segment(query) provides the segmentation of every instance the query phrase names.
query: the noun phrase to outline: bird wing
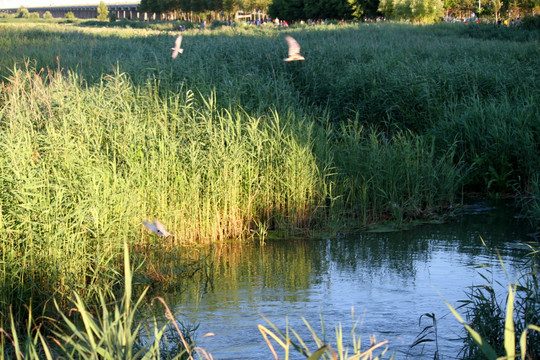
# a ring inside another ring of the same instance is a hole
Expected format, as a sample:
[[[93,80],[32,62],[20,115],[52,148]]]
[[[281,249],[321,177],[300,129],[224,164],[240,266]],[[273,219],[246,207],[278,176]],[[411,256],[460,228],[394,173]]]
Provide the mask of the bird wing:
[[[158,234],[158,230],[155,224],[143,221],[144,226],[150,231],[154,233]]]
[[[166,230],[163,224],[161,224],[158,220],[154,220],[154,223],[158,231],[158,235],[161,235],[166,237],[173,236],[173,235]]]
[[[175,41],[175,48],[176,50],[180,50],[182,39],[182,35],[179,35]]]
[[[284,37],[288,45],[289,50],[288,51],[289,57],[295,56],[296,55],[300,55],[300,46],[296,40],[291,36],[288,35]]]

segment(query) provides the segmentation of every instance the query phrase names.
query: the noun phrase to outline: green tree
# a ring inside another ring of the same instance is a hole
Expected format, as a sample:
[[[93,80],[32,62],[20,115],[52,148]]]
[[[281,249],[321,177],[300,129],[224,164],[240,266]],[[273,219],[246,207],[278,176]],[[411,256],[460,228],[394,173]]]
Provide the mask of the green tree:
[[[397,19],[412,19],[413,17],[412,11],[411,0],[394,0],[394,17]]]
[[[268,12],[271,17],[291,21],[310,18],[315,19],[347,19],[352,18],[355,8],[351,2],[351,0],[273,0],[268,7]]]
[[[382,13],[385,18],[390,19],[394,18],[394,4],[393,0],[381,0],[379,4],[379,6],[378,11]]]
[[[348,1],[340,0],[304,0],[304,18],[326,18],[337,19],[346,18],[348,19],[352,17],[353,10],[351,6]]]
[[[23,6],[22,6],[20,7],[19,7],[15,15],[16,18],[29,18],[29,10]]]
[[[500,18],[500,12],[503,5],[503,1],[501,0],[492,0],[491,3],[493,7],[493,11],[495,15],[496,22],[498,22]]]
[[[159,0],[141,0],[139,7],[140,12],[146,12],[161,13],[162,11],[161,7],[163,2]]]
[[[76,19],[76,18],[73,12],[70,11],[65,14],[65,18],[71,20]]]
[[[98,14],[98,20],[103,20],[101,21],[107,20],[109,14],[109,10],[107,6],[104,1],[101,1],[98,6],[97,10]]]
[[[385,17],[390,18],[408,20],[421,23],[432,23],[440,20],[444,14],[443,0],[382,0],[379,6],[379,11],[384,14]]]
[[[432,23],[438,21],[443,17],[444,13],[443,3],[442,0],[412,0],[411,5],[412,20],[416,22],[428,23]]]
[[[52,19],[53,17],[51,12],[50,11],[46,11],[43,15],[43,19]]]
[[[530,13],[532,14],[536,12],[537,14],[540,9],[540,0],[519,0],[518,2],[521,9],[524,13]]]
[[[238,8],[248,11],[257,10],[267,10],[270,5],[272,1],[273,0],[238,0],[236,1]]]
[[[237,2],[234,0],[223,0],[223,11],[229,14],[230,14],[234,13],[237,9]]]
[[[348,0],[349,3],[353,12],[353,17],[357,19],[361,19],[362,17],[371,18],[375,18],[381,14],[379,10],[380,4],[383,0]]]
[[[295,20],[306,18],[304,10],[304,0],[274,0],[269,6],[268,11],[269,15],[274,18],[278,18],[289,22]]]
[[[477,0],[455,0],[455,3],[458,9],[466,12],[467,16],[469,12],[478,10],[477,9],[477,4],[478,4]]]

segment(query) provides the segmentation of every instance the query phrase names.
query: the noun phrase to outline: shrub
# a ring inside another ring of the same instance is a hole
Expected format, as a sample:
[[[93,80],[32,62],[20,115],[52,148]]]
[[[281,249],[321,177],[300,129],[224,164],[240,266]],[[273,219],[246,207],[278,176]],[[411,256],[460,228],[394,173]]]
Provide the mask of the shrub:
[[[73,12],[69,11],[71,12],[67,12],[65,15],[65,18],[71,20],[76,19],[76,18]]]
[[[50,11],[46,11],[43,15],[43,19],[52,19],[53,17],[51,12]]]
[[[528,14],[523,17],[520,27],[527,30],[540,30],[540,14],[538,14],[532,15]]]
[[[224,22],[219,20],[214,20],[211,24],[211,29],[215,29],[220,27],[225,26],[228,24]]]
[[[28,18],[29,16],[29,10],[23,6],[19,7],[15,15],[16,18]]]

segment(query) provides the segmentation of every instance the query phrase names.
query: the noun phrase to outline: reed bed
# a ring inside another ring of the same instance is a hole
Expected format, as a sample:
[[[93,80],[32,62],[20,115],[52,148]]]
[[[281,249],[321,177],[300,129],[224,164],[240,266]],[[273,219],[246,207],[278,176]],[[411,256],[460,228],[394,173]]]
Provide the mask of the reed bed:
[[[17,71],[6,86],[3,113],[9,120],[2,125],[2,184],[6,190],[2,194],[3,285],[11,290],[2,293],[10,296],[28,289],[44,290],[47,294],[64,293],[76,287],[85,292],[97,281],[102,288],[109,279],[100,275],[102,269],[110,266],[122,241],[136,244],[149,240],[141,225],[141,220],[157,218],[168,226],[178,243],[206,242],[244,236],[248,233],[254,219],[281,218],[292,226],[299,226],[312,215],[317,197],[317,167],[308,143],[300,143],[294,135],[300,131],[300,123],[282,121],[278,114],[264,119],[251,117],[244,113],[217,109],[212,98],[201,104],[196,102],[191,91],[165,99],[158,96],[155,82],[136,90],[126,76],[121,74],[107,78],[97,87],[87,89],[75,75],[64,78],[59,73],[48,75],[46,79],[26,71]],[[15,298],[8,298],[4,304],[16,303]]]
[[[486,282],[481,285],[472,286],[466,290],[467,300],[462,300],[460,308],[465,308],[465,321],[451,305],[446,303],[458,321],[464,325],[464,333],[461,338],[463,345],[460,355],[462,359],[476,359],[480,358],[495,359],[505,355],[506,358],[536,359],[540,356],[539,352],[540,330],[538,312],[540,305],[538,274],[538,258],[539,252],[538,243],[528,243],[530,251],[527,255],[525,265],[517,279],[508,279],[507,290],[501,294],[501,290],[505,285],[498,283],[494,283],[491,277],[491,269],[485,269],[481,275]],[[504,261],[500,258],[501,267],[505,267]]]
[[[176,34],[149,29],[103,29],[82,24],[1,23],[0,58],[0,223],[0,321],[5,325],[10,304],[17,319],[24,319],[25,303],[41,309],[54,297],[63,305],[75,290],[85,300],[96,298],[99,289],[113,292],[120,282],[122,243],[135,247],[156,241],[141,226],[141,220],[159,219],[175,237],[163,241],[172,246],[207,243],[278,229],[288,231],[347,226],[366,227],[374,222],[392,220],[398,224],[420,218],[425,219],[454,204],[462,187],[500,192],[517,182],[527,189],[538,168],[540,129],[536,120],[539,108],[538,41],[476,40],[448,26],[419,27],[404,25],[354,25],[288,29],[301,44],[306,63],[284,64],[286,49],[282,30],[227,28],[211,31],[191,30],[184,33],[184,53],[174,62],[169,55]]]

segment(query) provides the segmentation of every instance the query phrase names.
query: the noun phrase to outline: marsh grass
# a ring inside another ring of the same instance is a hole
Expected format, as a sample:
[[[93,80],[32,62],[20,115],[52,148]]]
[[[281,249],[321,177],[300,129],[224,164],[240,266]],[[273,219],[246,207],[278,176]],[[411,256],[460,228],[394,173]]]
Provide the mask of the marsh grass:
[[[465,308],[465,320],[458,314],[457,309],[446,303],[458,321],[464,325],[466,335],[462,338],[464,345],[460,354],[462,359],[477,359],[482,358],[497,359],[503,356],[508,359],[536,359],[540,356],[538,352],[540,348],[540,320],[539,316],[540,300],[538,289],[538,244],[529,244],[530,252],[527,258],[527,265],[520,277],[515,283],[509,281],[506,299],[502,302],[499,287],[505,287],[501,284],[494,284],[490,278],[489,271],[480,275],[485,279],[485,284],[472,286],[467,294],[468,300],[463,301],[459,308]],[[501,258],[501,265],[504,269],[504,264]]]
[[[62,311],[59,304],[55,302],[56,310],[63,321],[53,321],[55,330],[45,332],[41,326],[42,322],[36,322],[30,309],[25,336],[20,335],[10,313],[11,326],[0,328],[1,355],[16,359],[54,359],[58,358],[71,359],[115,359],[119,358],[130,359],[148,359],[152,358],[177,359],[212,358],[204,350],[196,347],[191,336],[195,330],[181,326],[162,298],[154,298],[156,305],[163,306],[166,320],[165,324],[159,323],[155,315],[150,325],[142,322],[139,315],[146,300],[146,290],[133,300],[133,271],[129,259],[128,245],[124,243],[124,281],[121,295],[113,297],[110,302],[104,298],[108,295],[99,290],[98,293],[100,301],[97,307],[84,301],[76,292],[69,312]],[[174,338],[166,335],[169,328],[173,332]],[[171,347],[171,340],[174,346],[180,350],[174,351]]]
[[[302,319],[311,337],[309,340],[301,337],[298,332],[287,323],[285,333],[270,321],[265,318],[270,328],[264,325],[259,324],[258,328],[262,335],[274,359],[279,360],[280,358],[287,359],[294,353],[297,353],[309,360],[328,359],[352,360],[383,359],[388,349],[388,341],[377,341],[375,336],[371,336],[367,348],[362,340],[362,336],[357,332],[358,320],[355,318],[353,309],[352,314],[352,319],[353,325],[348,339],[344,334],[341,323],[335,326],[333,335],[326,333],[324,320],[321,316],[321,331],[319,334],[316,330],[305,318]],[[311,350],[310,346],[315,346]],[[282,357],[277,354],[282,353]],[[393,356],[387,358],[393,359]]]
[[[458,188],[467,172],[464,163],[455,160],[456,156],[454,147],[450,146],[445,154],[436,154],[434,144],[425,137],[415,135],[409,132],[398,132],[391,137],[373,129],[364,128],[357,120],[343,125],[338,134],[339,138],[329,143],[338,144],[332,151],[335,167],[342,172],[335,175],[337,185],[335,191],[344,196],[333,199],[332,204],[342,204],[336,208],[352,210],[362,223],[367,224],[391,218],[400,222],[421,218],[425,219],[436,213],[436,207],[447,206],[454,203]]]
[[[433,360],[438,360],[442,357],[439,351],[438,340],[438,335],[437,318],[434,313],[423,313],[419,318],[419,326],[421,326],[423,317],[429,324],[425,326],[416,337],[414,342],[410,345],[410,349],[418,347],[422,347],[421,354],[424,354],[424,347],[426,343],[433,342],[435,343],[435,352],[433,355]]]
[[[373,222],[390,220],[398,227],[417,218],[430,218],[455,203],[456,193],[465,185],[498,193],[518,182],[528,189],[532,175],[538,172],[538,84],[539,52],[537,43],[470,39],[448,26],[418,27],[396,24],[354,25],[288,29],[227,27],[214,30],[189,30],[184,33],[185,52],[174,62],[169,51],[177,33],[151,29],[88,27],[79,23],[1,22],[0,95],[0,323],[7,324],[10,304],[18,327],[27,320],[25,304],[41,310],[55,297],[62,308],[75,290],[84,301],[96,300],[98,289],[112,295],[120,286],[123,242],[139,248],[157,241],[141,227],[142,220],[159,219],[175,237],[167,246],[204,244],[276,230],[288,234],[310,229],[368,228]],[[301,64],[285,64],[285,32],[295,35],[308,61]],[[147,281],[168,281],[157,269],[152,279],[150,268],[146,267]]]
[[[1,185],[7,190],[2,192],[2,275],[6,305],[28,297],[27,290],[45,295],[64,294],[76,289],[82,293],[92,293],[95,288],[110,287],[116,277],[114,271],[107,277],[108,270],[115,268],[120,242],[139,243],[150,236],[141,228],[141,220],[158,217],[175,235],[179,243],[207,242],[247,235],[255,219],[294,227],[305,226],[314,215],[319,188],[318,171],[308,134],[304,134],[304,124],[289,118],[281,119],[277,112],[264,118],[252,117],[239,110],[218,109],[213,97],[197,103],[191,90],[162,99],[158,94],[158,83],[149,83],[143,88],[136,89],[125,74],[104,77],[98,87],[88,87],[74,74],[48,73],[45,79],[29,71],[16,70],[3,92],[2,127]]]

